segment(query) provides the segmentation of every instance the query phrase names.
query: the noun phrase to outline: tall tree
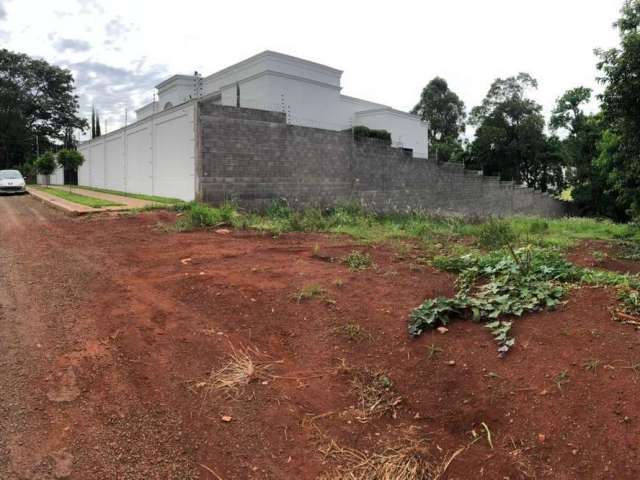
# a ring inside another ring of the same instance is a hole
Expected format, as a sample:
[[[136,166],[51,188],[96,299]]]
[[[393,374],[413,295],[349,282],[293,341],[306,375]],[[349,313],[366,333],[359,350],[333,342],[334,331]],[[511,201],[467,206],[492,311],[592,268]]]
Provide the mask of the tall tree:
[[[65,130],[69,128],[84,129],[87,122],[78,116],[78,101],[73,92],[73,77],[70,71],[51,65],[43,60],[30,58],[26,55],[0,48],[0,168],[6,168],[15,165],[21,165],[33,156],[38,145],[42,151],[55,142],[63,142]]]
[[[426,85],[422,91],[420,99],[412,111],[423,120],[429,123],[429,146],[440,151],[439,155],[443,160],[448,161],[459,155],[462,151],[460,136],[465,130],[465,122],[466,118],[465,105],[456,93],[449,89],[447,81],[440,77],[435,77]]]
[[[498,175],[505,180],[512,180],[519,184],[525,184],[544,191],[557,190],[563,187],[561,171],[562,158],[557,150],[558,144],[554,139],[547,139],[544,132],[545,124],[541,105],[527,97],[527,91],[538,86],[537,81],[527,73],[521,73],[517,76],[504,79],[499,78],[495,80],[481,105],[473,108],[470,117],[470,123],[476,126],[476,136],[471,146],[470,163],[482,169],[486,175]]]
[[[620,47],[607,50],[597,50],[599,57],[598,69],[601,73],[600,81],[605,85],[604,93],[600,96],[604,116],[608,129],[603,139],[597,164],[603,171],[604,176],[608,179],[607,188],[614,192],[617,207],[624,210],[628,218],[640,218],[640,101],[640,26],[640,0],[626,0],[621,11],[621,17],[614,25],[620,32]]]
[[[91,118],[91,137],[92,139],[96,137],[96,117],[95,106],[92,105]]]
[[[99,114],[100,113],[96,112],[96,116],[95,133],[95,137],[100,137],[101,135],[101,130]]]
[[[566,92],[557,101],[550,120],[550,126],[553,131],[565,130],[567,134],[562,143],[562,150],[567,168],[566,175],[568,184],[572,189],[572,195],[579,212],[586,215],[620,217],[621,212],[617,212],[615,206],[615,196],[611,196],[610,191],[607,187],[606,174],[602,164],[597,162],[602,144],[601,140],[605,129],[605,123],[601,114],[587,115],[584,110],[584,106],[591,100],[592,90],[584,87],[577,87]]]

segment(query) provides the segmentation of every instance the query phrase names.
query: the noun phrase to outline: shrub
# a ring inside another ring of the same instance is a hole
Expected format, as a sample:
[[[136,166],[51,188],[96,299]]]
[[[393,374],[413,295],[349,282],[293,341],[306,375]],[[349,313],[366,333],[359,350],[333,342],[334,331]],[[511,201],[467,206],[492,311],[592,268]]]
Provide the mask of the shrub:
[[[47,176],[52,174],[56,168],[56,160],[52,152],[47,152],[42,155],[36,159],[35,164],[36,169],[38,173]]]
[[[282,198],[273,201],[266,211],[268,217],[273,220],[291,219],[292,211],[286,199]]]
[[[530,224],[528,229],[529,233],[534,234],[541,234],[546,233],[549,229],[549,225],[548,221],[540,219],[534,219]]]
[[[67,149],[63,149],[58,152],[57,159],[58,165],[62,168],[66,170],[70,170],[77,171],[80,166],[84,163],[85,159],[81,153],[76,150]]]
[[[235,226],[243,224],[240,221],[242,217],[238,212],[235,206],[230,203],[224,203],[221,207],[217,208],[198,203],[184,203],[176,205],[176,210],[184,214],[178,221],[177,226],[178,231],[184,231],[201,228],[226,225],[233,225]]]
[[[489,221],[480,226],[478,234],[478,243],[485,248],[501,248],[507,245],[513,244],[517,239],[517,235],[509,223],[500,220],[490,219]]]
[[[391,138],[391,134],[389,131],[382,129],[371,129],[365,126],[353,126],[353,134],[356,139],[363,138],[372,138],[380,140],[389,145],[392,143]]]

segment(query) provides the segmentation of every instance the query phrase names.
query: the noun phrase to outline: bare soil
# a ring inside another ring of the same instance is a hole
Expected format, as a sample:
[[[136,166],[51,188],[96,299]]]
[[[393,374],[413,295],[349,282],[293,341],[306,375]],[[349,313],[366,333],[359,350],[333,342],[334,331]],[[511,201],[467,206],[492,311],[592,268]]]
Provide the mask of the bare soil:
[[[640,367],[640,332],[611,320],[614,292],[596,288],[574,289],[560,310],[526,316],[515,325],[517,343],[506,359],[499,359],[491,337],[481,325],[463,321],[452,324],[446,334],[434,332],[415,340],[407,336],[407,315],[426,298],[454,293],[454,277],[418,264],[418,249],[399,252],[389,245],[363,246],[346,237],[289,233],[277,238],[254,232],[171,233],[157,226],[175,220],[168,212],[71,219],[27,197],[0,198],[0,407],[0,479],[313,479],[332,470],[336,458],[324,458],[319,450],[331,441],[359,450],[380,451],[409,437],[427,439],[435,464],[462,448],[442,479],[640,479]],[[208,392],[203,386],[212,371],[222,368],[233,349],[249,349],[255,360],[270,365],[266,374],[232,392]],[[365,421],[358,414],[359,400],[353,386],[354,372],[383,372],[400,402]],[[353,273],[339,260],[355,249],[372,255],[376,267]],[[291,295],[312,282],[322,287],[324,293],[298,303]],[[346,324],[359,326],[361,335],[350,336]]]

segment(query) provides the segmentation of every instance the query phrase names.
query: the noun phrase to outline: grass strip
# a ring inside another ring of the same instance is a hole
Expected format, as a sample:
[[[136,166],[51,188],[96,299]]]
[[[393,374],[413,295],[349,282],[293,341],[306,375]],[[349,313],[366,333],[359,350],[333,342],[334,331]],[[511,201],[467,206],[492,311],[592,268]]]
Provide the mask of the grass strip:
[[[48,194],[53,195],[68,201],[92,208],[99,208],[117,206],[125,206],[122,204],[79,194],[65,190],[46,187],[38,188],[38,190]]]
[[[116,195],[148,201],[157,203],[166,204],[175,204],[180,203],[183,201],[178,199],[167,197],[134,193],[125,192],[114,190],[95,187],[83,186],[77,186],[80,188],[97,192]]]

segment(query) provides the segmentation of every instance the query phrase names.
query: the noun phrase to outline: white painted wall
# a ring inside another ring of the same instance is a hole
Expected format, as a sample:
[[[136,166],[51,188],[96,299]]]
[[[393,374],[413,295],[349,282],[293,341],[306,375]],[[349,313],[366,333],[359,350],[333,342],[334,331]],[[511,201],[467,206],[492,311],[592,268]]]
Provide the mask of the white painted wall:
[[[359,112],[355,114],[354,125],[359,125],[368,127],[372,129],[384,129],[390,132],[392,137],[392,145],[395,147],[413,149],[413,156],[420,158],[428,158],[428,146],[427,139],[428,131],[427,124],[415,116],[387,108]]]
[[[85,157],[85,163],[79,168],[78,177],[80,185],[111,189],[120,191],[170,197],[189,201],[195,199],[195,106],[193,101],[178,107],[152,115],[132,125],[79,145],[79,150]]]
[[[64,170],[58,166],[54,171],[49,177],[49,185],[64,185]],[[42,185],[46,184],[47,180],[44,175],[38,174],[36,179],[36,183]]]
[[[427,157],[427,127],[416,116],[394,110],[384,105],[347,96],[341,94],[341,81],[342,71],[310,61],[270,51],[265,51],[202,79],[203,95],[220,94],[220,103],[234,107],[237,103],[237,86],[240,86],[240,103],[242,107],[285,112],[289,124],[333,130],[345,130],[357,124],[379,129],[385,129],[391,132],[394,145],[412,148],[416,157]],[[176,105],[187,100],[194,91],[194,76],[176,75],[158,85],[159,100],[155,107],[151,104],[137,110],[138,119],[151,114],[154,108],[159,112],[168,102]]]

